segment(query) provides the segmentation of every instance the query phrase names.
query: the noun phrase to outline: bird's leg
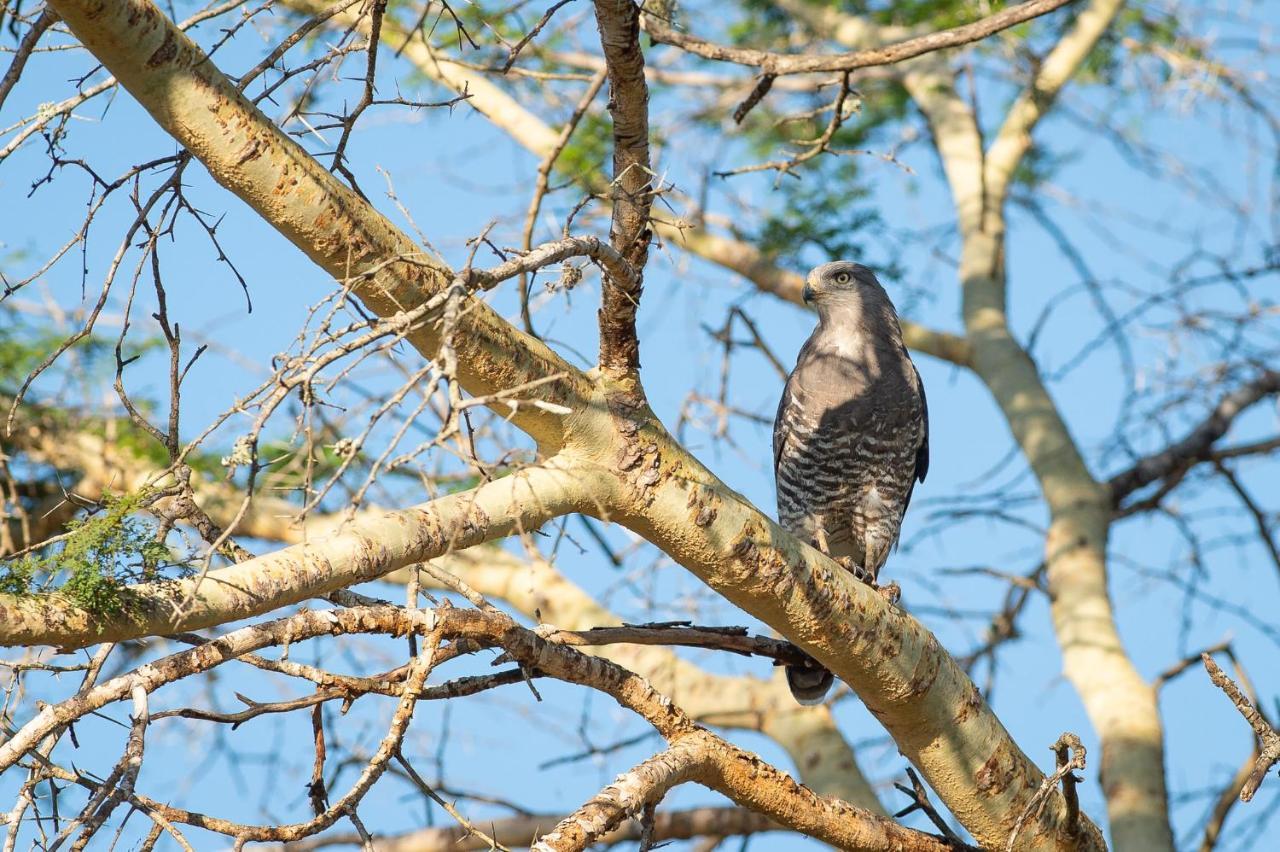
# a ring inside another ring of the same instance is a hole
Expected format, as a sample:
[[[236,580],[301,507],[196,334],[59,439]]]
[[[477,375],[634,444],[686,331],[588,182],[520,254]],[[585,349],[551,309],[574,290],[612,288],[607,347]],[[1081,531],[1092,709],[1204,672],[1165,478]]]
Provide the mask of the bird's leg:
[[[869,570],[854,557],[848,555],[836,557],[831,554],[827,535],[823,524],[819,521],[814,528],[814,544],[820,552],[840,565],[857,579],[882,595],[892,604],[896,605],[902,595],[900,587],[895,581],[883,587],[876,582],[876,573]]]
[[[853,575],[857,579],[876,591],[892,604],[897,604],[901,596],[901,588],[895,581],[883,586],[878,585],[875,574],[868,570],[852,556],[841,556],[834,560]]]
[[[884,545],[879,539],[868,536],[864,544],[865,564],[872,567],[868,570],[863,568],[863,574],[854,573],[882,596],[891,604],[897,605],[901,597],[901,588],[897,582],[891,582],[883,586],[879,585],[877,581],[879,570],[887,560],[889,547]]]

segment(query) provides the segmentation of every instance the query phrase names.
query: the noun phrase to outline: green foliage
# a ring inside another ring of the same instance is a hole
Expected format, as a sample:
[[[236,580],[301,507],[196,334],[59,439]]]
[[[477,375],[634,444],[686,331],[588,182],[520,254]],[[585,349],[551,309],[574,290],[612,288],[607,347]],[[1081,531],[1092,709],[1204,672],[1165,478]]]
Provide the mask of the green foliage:
[[[883,0],[877,3],[864,0],[810,0],[809,5],[819,8],[832,8],[846,15],[866,18],[878,24],[891,24],[904,26],[925,25],[934,30],[957,26],[977,20],[1007,4],[982,4],[969,0]],[[791,16],[789,12],[770,0],[748,0],[743,5],[750,13],[755,29],[750,29],[751,24],[740,24],[738,28],[746,39],[761,35],[761,27],[783,29]]]
[[[879,86],[860,103],[858,112],[848,117],[829,147],[843,154],[824,154],[799,166],[793,174],[783,177],[775,191],[777,203],[763,216],[758,231],[748,236],[764,250],[797,270],[808,266],[805,250],[818,249],[825,260],[839,258],[862,259],[885,269],[891,262],[886,258],[869,256],[865,243],[884,222],[870,200],[875,176],[866,172],[867,156],[848,152],[888,150],[885,129],[899,124],[909,115],[910,103],[905,91],[898,85]],[[819,138],[830,120],[829,111],[807,119],[779,124],[775,116],[763,111],[754,121],[749,121],[748,137],[755,156],[761,159],[783,159],[788,151],[803,149],[803,140]],[[875,159],[875,169],[892,168]],[[829,90],[823,97],[830,99],[835,93]]]
[[[145,504],[146,494],[106,495],[98,512],[69,522],[67,535],[44,555],[30,555],[0,564],[0,591],[17,596],[51,592],[62,596],[91,613],[112,616],[128,612],[132,604],[127,587],[131,583],[159,578],[160,569],[171,561],[170,549],[155,537],[155,531],[135,514]]]
[[[1039,146],[1033,146],[1028,151],[1013,174],[1013,183],[1027,189],[1034,189],[1052,180],[1063,167],[1079,157],[1077,153],[1068,152],[1057,154]]]
[[[868,226],[880,223],[879,214],[870,208],[858,208],[856,202],[870,195],[866,189],[849,183],[838,193],[833,193],[823,182],[807,181],[789,181],[785,184],[787,199],[776,211],[765,218],[755,239],[765,253],[783,258],[797,267],[805,265],[800,256],[804,247],[816,247],[828,258],[858,258],[867,256],[861,238]]]
[[[1112,26],[1102,37],[1084,62],[1074,78],[1075,83],[1112,86],[1120,85],[1126,78],[1126,72],[1134,59],[1134,54],[1149,54],[1153,48],[1164,48],[1190,60],[1204,59],[1203,51],[1193,42],[1183,38],[1176,16],[1164,16],[1150,17],[1144,8],[1130,6],[1121,10]],[[1167,82],[1174,71],[1168,62],[1161,61],[1150,66],[1151,71]]]
[[[0,392],[15,393],[32,371],[63,344],[67,335],[47,323],[33,324],[25,322],[17,312],[4,305],[0,305]],[[76,364],[76,372],[80,378],[96,383],[109,375],[114,375],[116,338],[103,335],[90,334],[76,343],[75,350],[81,359]],[[159,349],[166,345],[160,336],[127,341],[122,350],[122,357],[129,360]]]
[[[14,560],[0,565],[0,593],[17,596],[25,595],[30,593],[34,582],[36,569],[34,560],[26,559]]]
[[[24,329],[12,310],[0,306],[0,391],[11,393],[16,391],[29,374],[61,341],[61,336],[49,329],[37,330]]]
[[[603,176],[612,172],[606,167],[612,152],[612,130],[611,121],[607,113],[591,112],[584,115],[570,142],[562,152],[556,163],[556,170],[561,176],[579,180],[586,176]]]

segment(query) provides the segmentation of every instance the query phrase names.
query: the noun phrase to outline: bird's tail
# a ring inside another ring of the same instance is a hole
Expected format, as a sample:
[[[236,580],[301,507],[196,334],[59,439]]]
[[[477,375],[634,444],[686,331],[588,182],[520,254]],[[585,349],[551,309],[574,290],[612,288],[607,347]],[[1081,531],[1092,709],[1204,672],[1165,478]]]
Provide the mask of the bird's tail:
[[[787,683],[794,698],[802,705],[810,706],[820,704],[833,683],[834,677],[832,673],[814,662],[801,666],[787,666],[785,671]]]

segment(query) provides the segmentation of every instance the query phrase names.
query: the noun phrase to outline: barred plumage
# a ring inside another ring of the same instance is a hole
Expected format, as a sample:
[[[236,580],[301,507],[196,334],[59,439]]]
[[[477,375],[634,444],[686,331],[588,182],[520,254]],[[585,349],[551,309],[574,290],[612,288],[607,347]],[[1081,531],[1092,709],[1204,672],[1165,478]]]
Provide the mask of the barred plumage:
[[[924,480],[929,464],[927,403],[919,376],[907,352],[893,305],[871,269],[842,260],[815,268],[806,280],[806,300],[815,303],[820,323],[800,351],[796,367],[788,379],[776,416],[773,440],[779,523],[836,559],[861,567],[865,578],[874,582],[898,539],[901,523],[916,482]],[[801,703],[819,703],[832,682],[832,674],[817,666],[787,669],[792,692]]]

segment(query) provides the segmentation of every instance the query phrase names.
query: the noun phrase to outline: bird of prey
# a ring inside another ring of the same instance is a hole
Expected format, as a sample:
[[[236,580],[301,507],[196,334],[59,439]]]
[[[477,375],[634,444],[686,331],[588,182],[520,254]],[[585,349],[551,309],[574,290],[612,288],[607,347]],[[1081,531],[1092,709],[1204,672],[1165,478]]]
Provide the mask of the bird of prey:
[[[795,369],[788,378],[776,415],[773,442],[779,522],[783,527],[836,560],[873,586],[896,541],[915,483],[925,479],[929,463],[927,402],[921,380],[904,344],[896,309],[872,270],[855,262],[837,261],[816,267],[807,276],[803,299],[818,312],[818,325],[800,351]],[[819,704],[833,682],[833,675],[815,662],[810,667],[789,666],[786,673],[791,692],[801,704]]]

